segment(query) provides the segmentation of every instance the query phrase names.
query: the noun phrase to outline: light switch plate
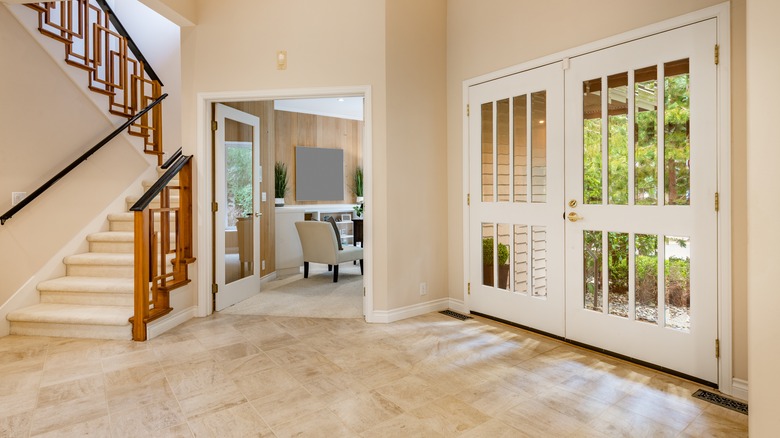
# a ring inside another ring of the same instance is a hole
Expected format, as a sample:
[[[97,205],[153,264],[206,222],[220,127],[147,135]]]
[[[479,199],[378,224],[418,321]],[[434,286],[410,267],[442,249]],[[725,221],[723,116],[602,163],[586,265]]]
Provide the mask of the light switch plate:
[[[261,202],[266,202],[267,200],[267,193],[265,192],[261,192]]]
[[[26,196],[28,194],[25,192],[12,192],[12,206],[14,206],[21,202]]]

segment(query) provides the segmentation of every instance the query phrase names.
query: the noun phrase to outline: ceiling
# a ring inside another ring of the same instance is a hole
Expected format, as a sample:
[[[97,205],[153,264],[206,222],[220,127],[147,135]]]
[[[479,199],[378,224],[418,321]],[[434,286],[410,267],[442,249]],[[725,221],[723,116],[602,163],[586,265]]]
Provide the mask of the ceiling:
[[[323,98],[274,100],[274,110],[311,114],[355,120],[363,120],[363,97],[344,97],[342,98]]]

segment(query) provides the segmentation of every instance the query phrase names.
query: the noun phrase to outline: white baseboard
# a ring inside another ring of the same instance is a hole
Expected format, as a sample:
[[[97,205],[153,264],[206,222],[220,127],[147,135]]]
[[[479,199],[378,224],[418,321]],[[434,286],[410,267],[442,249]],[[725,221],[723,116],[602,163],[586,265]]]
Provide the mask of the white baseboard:
[[[445,310],[449,308],[449,298],[444,298],[436,300],[403,307],[386,311],[373,311],[371,317],[367,318],[368,322],[379,323],[389,323],[433,312]]]
[[[732,392],[730,395],[741,400],[746,401],[748,400],[748,381],[742,379],[734,378],[732,380]]]
[[[147,325],[147,338],[152,339],[170,330],[195,317],[197,313],[197,306],[193,306],[171,316],[165,317],[156,321],[152,322]]]
[[[467,309],[466,308],[464,301],[459,299],[449,298],[449,309],[450,309],[457,312],[464,313],[468,314],[469,313]]]

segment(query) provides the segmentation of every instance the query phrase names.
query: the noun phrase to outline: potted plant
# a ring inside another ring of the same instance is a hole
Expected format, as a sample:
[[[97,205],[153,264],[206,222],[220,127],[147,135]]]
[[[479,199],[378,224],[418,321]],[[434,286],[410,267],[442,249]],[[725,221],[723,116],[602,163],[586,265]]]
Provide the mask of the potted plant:
[[[489,286],[494,286],[494,271],[493,267],[494,260],[493,256],[494,248],[494,239],[491,237],[483,238],[483,284]],[[498,248],[498,287],[504,289],[508,289],[509,271],[509,245],[499,243]]]
[[[275,206],[280,207],[284,206],[284,199],[288,190],[288,186],[287,167],[285,163],[277,161],[275,164]]]
[[[361,166],[357,166],[354,171],[352,178],[351,187],[352,191],[356,198],[356,202],[359,204],[363,202],[363,172]]]

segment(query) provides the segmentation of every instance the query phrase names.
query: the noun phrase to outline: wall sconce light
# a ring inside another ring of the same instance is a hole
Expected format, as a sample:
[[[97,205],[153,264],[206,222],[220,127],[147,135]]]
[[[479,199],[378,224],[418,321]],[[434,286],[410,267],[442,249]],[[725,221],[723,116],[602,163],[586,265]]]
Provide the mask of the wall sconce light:
[[[280,70],[286,70],[287,66],[287,51],[285,50],[280,50],[282,51],[277,51],[276,57],[277,65],[277,69]]]

